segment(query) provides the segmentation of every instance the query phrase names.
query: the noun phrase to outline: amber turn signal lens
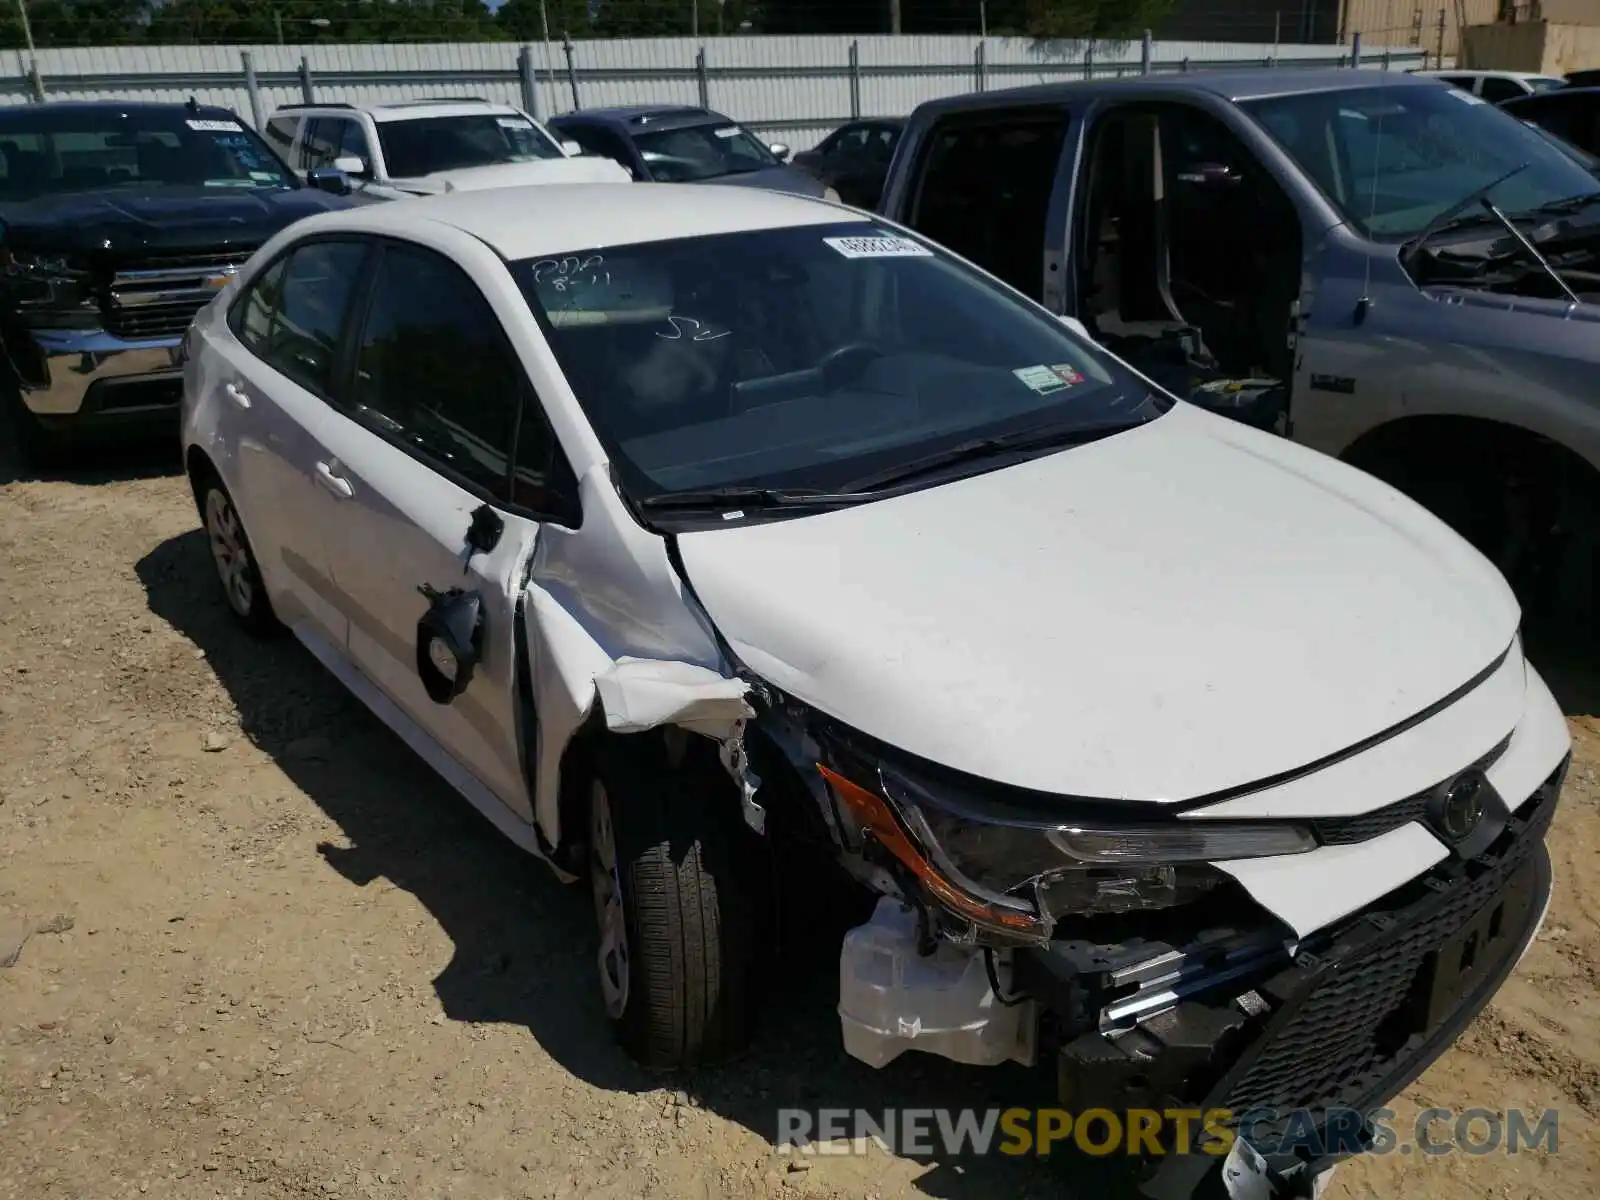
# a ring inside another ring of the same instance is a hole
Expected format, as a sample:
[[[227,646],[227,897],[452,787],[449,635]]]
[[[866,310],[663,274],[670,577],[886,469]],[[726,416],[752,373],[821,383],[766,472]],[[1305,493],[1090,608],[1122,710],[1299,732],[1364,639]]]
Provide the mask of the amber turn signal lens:
[[[940,875],[908,837],[885,800],[880,796],[854,783],[819,762],[818,770],[840,800],[847,805],[865,830],[910,871],[932,896],[952,911],[982,925],[1016,933],[1037,935],[1043,932],[1043,923],[1037,918],[1023,913],[1007,911],[981,901],[958,888]]]

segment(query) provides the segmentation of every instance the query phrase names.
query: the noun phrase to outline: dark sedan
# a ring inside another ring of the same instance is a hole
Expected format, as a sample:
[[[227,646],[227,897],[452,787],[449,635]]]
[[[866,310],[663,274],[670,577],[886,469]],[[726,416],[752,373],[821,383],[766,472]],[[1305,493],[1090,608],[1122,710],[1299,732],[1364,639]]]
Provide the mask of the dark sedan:
[[[558,138],[576,142],[586,154],[609,158],[621,164],[639,181],[721,184],[757,187],[819,197],[837,198],[837,193],[810,174],[786,163],[790,149],[780,143],[767,144],[725,115],[697,107],[632,107],[582,110],[552,118],[545,124]]]
[[[1591,154],[1600,154],[1600,87],[1572,87],[1508,101],[1501,105],[1505,111]]]
[[[880,196],[894,150],[905,124],[904,118],[876,118],[850,122],[836,130],[814,148],[794,155],[794,165],[809,172],[836,190],[844,202],[868,209],[875,207]]]

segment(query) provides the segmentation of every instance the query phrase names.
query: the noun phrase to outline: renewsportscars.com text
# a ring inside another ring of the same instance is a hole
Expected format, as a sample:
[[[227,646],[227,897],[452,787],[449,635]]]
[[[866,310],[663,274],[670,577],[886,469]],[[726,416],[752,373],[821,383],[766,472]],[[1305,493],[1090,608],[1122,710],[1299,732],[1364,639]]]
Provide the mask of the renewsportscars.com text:
[[[1558,1110],[1425,1108],[1403,1126],[1393,1110],[1254,1111],[1236,1114],[1226,1109],[1088,1109],[1075,1113],[1062,1108],[1004,1109],[907,1108],[872,1111],[842,1108],[778,1110],[777,1140],[780,1153],[844,1155],[865,1153],[870,1143],[896,1155],[1048,1155],[1057,1151],[1099,1156],[1122,1155],[1156,1157],[1171,1153],[1225,1156],[1240,1135],[1263,1154],[1298,1153],[1312,1157],[1356,1153],[1413,1155],[1557,1153],[1559,1149]]]

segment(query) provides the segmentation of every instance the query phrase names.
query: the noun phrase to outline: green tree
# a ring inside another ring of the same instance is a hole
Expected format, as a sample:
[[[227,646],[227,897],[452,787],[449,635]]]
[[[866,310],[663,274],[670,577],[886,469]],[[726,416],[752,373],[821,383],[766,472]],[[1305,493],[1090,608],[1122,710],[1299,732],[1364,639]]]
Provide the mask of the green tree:
[[[35,45],[39,48],[125,44],[144,40],[147,7],[145,0],[33,0],[27,8]],[[24,45],[20,20],[13,10],[0,30],[7,46]],[[9,0],[8,7],[15,10],[15,0]]]

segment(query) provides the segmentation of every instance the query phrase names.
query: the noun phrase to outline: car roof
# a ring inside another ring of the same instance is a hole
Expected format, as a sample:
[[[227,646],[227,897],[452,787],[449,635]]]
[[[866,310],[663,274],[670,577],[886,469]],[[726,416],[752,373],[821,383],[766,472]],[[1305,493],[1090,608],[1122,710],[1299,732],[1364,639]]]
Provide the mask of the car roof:
[[[1516,106],[1520,108],[1534,106],[1535,101],[1541,107],[1559,103],[1567,103],[1572,98],[1600,98],[1600,86],[1570,86],[1518,97],[1502,102],[1502,107]]]
[[[685,127],[704,124],[729,122],[731,118],[707,108],[695,106],[654,105],[650,106],[620,106],[584,109],[552,118],[552,123],[587,123],[604,125],[634,132]]]
[[[179,115],[184,113],[237,120],[237,114],[228,108],[212,105],[192,105],[185,103],[112,100],[98,101],[78,101],[52,100],[42,104],[25,104],[0,106],[0,122],[10,123],[29,116],[36,117],[70,113],[141,113]]]
[[[1322,92],[1336,92],[1376,86],[1411,87],[1449,86],[1411,74],[1370,69],[1328,68],[1252,68],[1228,70],[1177,72],[1037,85],[931,100],[919,106],[917,112],[959,111],[966,108],[1081,100],[1136,91],[1195,93],[1205,92],[1230,101],[1237,101]]]
[[[1562,77],[1538,72],[1527,72],[1503,70],[1471,69],[1432,69],[1409,72],[1413,74],[1434,77],[1465,78],[1494,78],[1512,80],[1560,79]]]
[[[554,183],[465,191],[409,199],[398,203],[364,206],[312,218],[295,228],[328,230],[345,226],[403,235],[423,220],[451,226],[482,240],[504,258],[512,261],[593,248],[766,229],[870,221],[873,215],[820,200],[767,189],[662,183],[645,186],[625,183],[574,184]]]
[[[364,113],[379,123],[441,117],[476,115],[514,115],[520,112],[512,106],[469,97],[455,97],[366,104],[333,103],[280,105],[272,116],[352,116]]]

